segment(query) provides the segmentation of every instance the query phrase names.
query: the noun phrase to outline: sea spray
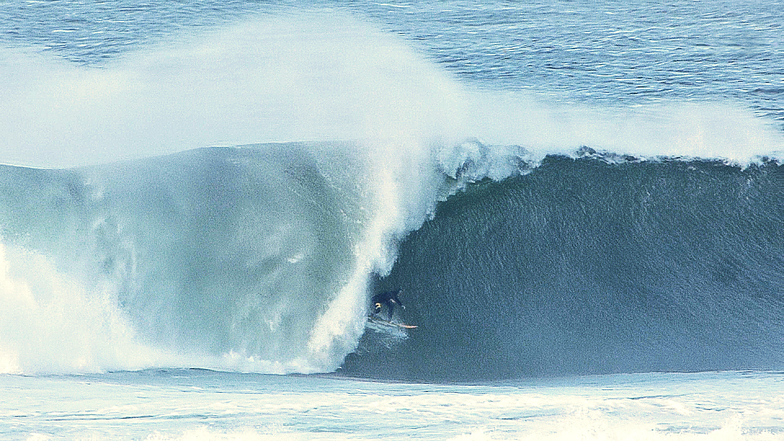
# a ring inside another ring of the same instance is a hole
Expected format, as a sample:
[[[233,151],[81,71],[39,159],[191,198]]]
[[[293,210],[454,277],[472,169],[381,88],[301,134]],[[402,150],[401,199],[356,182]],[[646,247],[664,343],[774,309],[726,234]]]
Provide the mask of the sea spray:
[[[346,13],[319,10],[274,16],[254,16],[223,26],[182,33],[123,54],[99,66],[78,65],[22,48],[0,48],[0,54],[10,62],[0,64],[2,76],[9,79],[0,86],[4,102],[0,109],[0,127],[5,141],[0,148],[0,163],[45,167],[68,167],[167,154],[206,146],[230,146],[265,142],[322,141],[399,138],[458,137],[466,121],[460,119],[466,104],[461,86],[454,79],[400,39]]]

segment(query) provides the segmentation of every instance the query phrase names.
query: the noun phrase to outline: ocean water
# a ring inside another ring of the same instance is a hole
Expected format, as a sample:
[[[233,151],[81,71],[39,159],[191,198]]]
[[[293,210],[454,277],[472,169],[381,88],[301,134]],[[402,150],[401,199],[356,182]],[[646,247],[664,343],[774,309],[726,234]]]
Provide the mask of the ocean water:
[[[374,382],[343,378],[312,376],[276,376],[192,370],[151,370],[94,375],[17,377],[0,377],[0,389],[6,398],[0,408],[4,423],[0,433],[4,439],[145,439],[149,440],[364,439],[431,439],[484,440],[488,439],[571,440],[641,439],[646,440],[767,440],[780,439],[782,418],[781,373],[737,372],[680,374],[631,374],[533,379],[463,385]]]
[[[699,2],[350,2],[85,2],[0,2],[0,402],[0,436],[11,439],[784,439],[784,93],[784,3],[717,1]],[[403,289],[395,320],[419,326],[410,330],[367,324],[371,295],[391,289]]]

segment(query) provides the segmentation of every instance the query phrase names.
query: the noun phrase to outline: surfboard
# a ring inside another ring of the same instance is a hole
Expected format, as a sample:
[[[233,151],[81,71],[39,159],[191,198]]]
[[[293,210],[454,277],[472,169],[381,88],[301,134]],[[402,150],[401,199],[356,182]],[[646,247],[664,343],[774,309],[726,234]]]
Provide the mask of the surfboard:
[[[401,328],[406,329],[414,329],[418,326],[408,324],[392,322],[378,317],[373,316],[369,316],[368,319],[369,322],[385,326]]]

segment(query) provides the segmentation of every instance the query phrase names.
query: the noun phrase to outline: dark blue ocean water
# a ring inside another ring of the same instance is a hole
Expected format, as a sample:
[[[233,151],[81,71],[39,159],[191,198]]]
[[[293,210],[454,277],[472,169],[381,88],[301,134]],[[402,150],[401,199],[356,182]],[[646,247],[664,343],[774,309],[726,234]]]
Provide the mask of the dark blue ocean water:
[[[548,439],[699,436],[752,439],[781,436],[780,371],[784,365],[784,51],[781,47],[784,5],[779,2],[460,2],[219,2],[29,2],[0,2],[0,345],[0,373],[7,404],[1,416],[9,438],[50,437],[149,438],[400,438]],[[395,320],[419,325],[413,331],[366,325],[373,293],[403,288]]]

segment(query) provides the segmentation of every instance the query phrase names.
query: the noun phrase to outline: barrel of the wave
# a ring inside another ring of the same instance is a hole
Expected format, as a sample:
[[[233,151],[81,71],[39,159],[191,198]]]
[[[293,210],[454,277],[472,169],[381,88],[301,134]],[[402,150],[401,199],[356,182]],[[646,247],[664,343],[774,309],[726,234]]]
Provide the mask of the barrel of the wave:
[[[546,375],[559,375],[662,370],[775,369],[783,364],[780,288],[784,282],[780,256],[784,239],[779,233],[783,224],[784,168],[774,160],[741,167],[714,160],[663,159],[645,160],[586,151],[582,157],[549,156],[529,174],[500,181],[475,183],[438,206],[435,217],[405,239],[391,274],[378,282],[386,286],[413,286],[418,295],[408,297],[406,314],[420,326],[402,346],[371,349],[347,357],[344,370],[352,374],[410,379],[471,380]]]

